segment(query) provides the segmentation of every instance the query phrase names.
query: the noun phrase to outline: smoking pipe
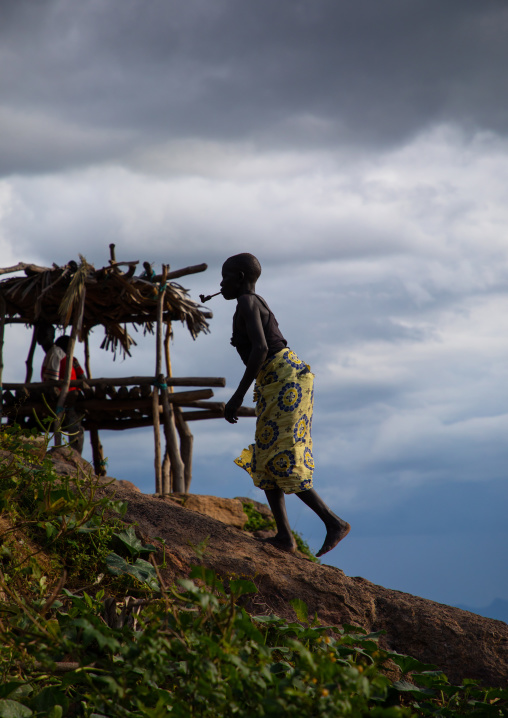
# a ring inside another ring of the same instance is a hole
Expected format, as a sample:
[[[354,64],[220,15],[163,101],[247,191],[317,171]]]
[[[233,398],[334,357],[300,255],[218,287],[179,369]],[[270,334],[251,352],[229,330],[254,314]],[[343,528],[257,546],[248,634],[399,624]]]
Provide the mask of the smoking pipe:
[[[220,291],[216,293],[211,295],[206,295],[206,296],[202,294],[199,295],[201,303],[204,303],[208,301],[213,297],[223,293]]]

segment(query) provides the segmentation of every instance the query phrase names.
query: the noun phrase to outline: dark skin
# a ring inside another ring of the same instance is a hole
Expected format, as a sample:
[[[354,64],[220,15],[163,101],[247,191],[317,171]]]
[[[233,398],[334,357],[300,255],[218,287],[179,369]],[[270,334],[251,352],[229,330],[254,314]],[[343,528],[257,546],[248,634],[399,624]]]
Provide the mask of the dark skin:
[[[268,316],[268,310],[255,297],[256,280],[252,278],[254,271],[249,275],[231,258],[223,264],[222,273],[221,292],[226,300],[237,299],[237,310],[236,321],[247,333],[252,347],[247,361],[245,370],[237,389],[225,406],[224,417],[229,423],[234,424],[238,422],[238,413],[247,392],[257,376],[268,354],[268,348],[263,328]],[[327,532],[323,546],[317,554],[318,558],[332,549],[349,533],[350,525],[332,512],[313,488],[295,494],[324,521]],[[277,535],[266,542],[283,551],[291,553],[296,552],[296,543],[291,530],[286,510],[284,490],[278,488],[265,490],[267,500],[274,516],[277,528]]]
[[[55,330],[53,326],[49,325],[44,325],[38,329],[37,336],[37,342],[43,349],[47,353],[54,343],[55,335]]]

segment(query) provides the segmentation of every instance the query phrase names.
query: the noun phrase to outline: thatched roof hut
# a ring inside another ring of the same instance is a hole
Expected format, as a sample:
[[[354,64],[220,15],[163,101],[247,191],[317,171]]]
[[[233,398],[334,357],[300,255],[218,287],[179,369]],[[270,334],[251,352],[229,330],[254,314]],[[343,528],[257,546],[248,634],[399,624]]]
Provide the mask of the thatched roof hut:
[[[58,438],[70,386],[82,388],[81,398],[76,404],[84,413],[83,427],[90,432],[95,469],[103,473],[104,458],[98,433],[99,429],[121,430],[153,425],[155,440],[156,492],[188,491],[191,479],[192,437],[186,420],[223,416],[223,404],[206,401],[214,395],[211,388],[174,392],[174,387],[201,387],[224,386],[225,379],[213,377],[172,378],[169,345],[172,323],[181,320],[194,338],[208,331],[209,312],[204,311],[175,280],[183,276],[206,270],[206,263],[172,271],[168,265],[162,265],[162,273],[157,275],[147,261],[138,269],[139,261],[116,262],[114,245],[110,245],[111,257],[107,266],[96,270],[83,256],[62,266],[43,267],[23,263],[0,270],[0,275],[24,272],[0,281],[0,416],[4,408],[4,421],[27,420],[34,410],[42,410],[49,383],[32,383],[32,365],[39,326],[50,324],[70,329],[65,376],[50,385],[59,387],[55,424]],[[128,330],[128,325],[140,326],[143,332],[156,334],[154,372],[151,376],[104,379],[91,379],[88,339],[90,331],[98,325],[104,326],[105,336],[101,348],[129,355],[135,342]],[[2,384],[4,330],[5,324],[21,323],[32,327],[32,341],[26,362],[27,370],[24,384]],[[70,381],[76,339],[84,343],[86,380]],[[165,453],[160,446],[160,422],[167,440]],[[182,413],[182,407],[190,407],[193,411]]]

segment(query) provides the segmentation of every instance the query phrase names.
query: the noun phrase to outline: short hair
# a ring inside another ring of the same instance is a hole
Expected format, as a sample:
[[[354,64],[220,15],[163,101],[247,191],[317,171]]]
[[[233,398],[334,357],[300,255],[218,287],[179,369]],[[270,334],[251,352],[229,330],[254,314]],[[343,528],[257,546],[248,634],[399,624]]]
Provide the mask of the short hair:
[[[241,254],[234,255],[228,258],[224,263],[224,265],[229,264],[243,271],[247,279],[255,282],[261,274],[261,267],[260,263],[256,257],[249,253],[239,253]]]
[[[62,335],[55,341],[55,345],[59,347],[64,351],[67,353],[68,351],[70,339],[71,337],[67,335]]]

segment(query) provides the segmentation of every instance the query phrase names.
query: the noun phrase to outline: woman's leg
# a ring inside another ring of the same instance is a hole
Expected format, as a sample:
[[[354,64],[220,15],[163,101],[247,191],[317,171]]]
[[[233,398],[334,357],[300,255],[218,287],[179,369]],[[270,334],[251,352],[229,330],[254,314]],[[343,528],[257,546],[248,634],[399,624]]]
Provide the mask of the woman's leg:
[[[297,493],[297,496],[310,508],[318,515],[325,524],[327,531],[326,537],[322,547],[316,555],[318,557],[326,553],[335,547],[350,531],[350,524],[334,514],[317,493],[314,489],[310,489]]]
[[[296,543],[291,530],[286,509],[284,493],[282,489],[277,488],[275,489],[266,489],[265,494],[276,523],[277,528],[277,532],[276,536],[270,539],[266,539],[266,542],[282,550],[292,553],[296,551]]]

